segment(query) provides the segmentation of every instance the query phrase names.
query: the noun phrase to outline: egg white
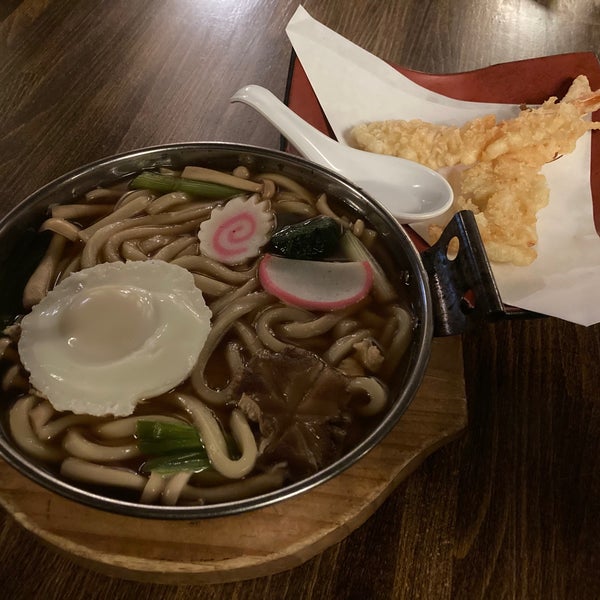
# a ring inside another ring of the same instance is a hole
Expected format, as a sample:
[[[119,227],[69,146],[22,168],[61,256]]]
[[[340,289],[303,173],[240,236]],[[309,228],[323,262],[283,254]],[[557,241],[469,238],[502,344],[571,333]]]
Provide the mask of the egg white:
[[[22,319],[19,352],[23,365],[30,374],[30,383],[47,398],[56,410],[80,414],[125,416],[131,414],[139,401],[168,391],[187,378],[196,363],[210,330],[211,311],[206,305],[202,293],[195,286],[192,274],[182,267],[161,261],[148,261],[101,264],[72,274],[58,285]]]

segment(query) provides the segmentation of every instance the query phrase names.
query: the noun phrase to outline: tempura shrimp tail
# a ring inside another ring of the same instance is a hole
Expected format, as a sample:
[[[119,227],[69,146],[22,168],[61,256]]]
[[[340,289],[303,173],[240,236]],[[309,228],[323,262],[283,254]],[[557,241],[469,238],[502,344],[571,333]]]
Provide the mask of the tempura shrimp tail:
[[[576,106],[579,110],[581,114],[588,114],[600,109],[600,90],[593,91],[590,86],[588,78],[584,75],[578,75],[573,81],[566,95],[563,97],[562,102],[570,103]]]

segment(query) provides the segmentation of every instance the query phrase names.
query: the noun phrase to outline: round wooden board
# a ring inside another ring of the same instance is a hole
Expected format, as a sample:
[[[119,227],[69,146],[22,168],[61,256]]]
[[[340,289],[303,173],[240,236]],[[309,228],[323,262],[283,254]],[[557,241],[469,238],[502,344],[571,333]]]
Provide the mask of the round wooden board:
[[[457,436],[466,427],[467,417],[460,338],[435,339],[427,373],[417,396],[399,423],[378,446],[351,468],[332,480],[302,495],[266,508],[235,516],[195,521],[157,521],[117,515],[84,506],[58,496],[33,483],[0,460],[0,502],[20,524],[46,542],[87,566],[111,575],[131,579],[164,583],[221,583],[269,575],[297,566],[341,540],[367,520],[401,481],[405,478],[432,452]]]

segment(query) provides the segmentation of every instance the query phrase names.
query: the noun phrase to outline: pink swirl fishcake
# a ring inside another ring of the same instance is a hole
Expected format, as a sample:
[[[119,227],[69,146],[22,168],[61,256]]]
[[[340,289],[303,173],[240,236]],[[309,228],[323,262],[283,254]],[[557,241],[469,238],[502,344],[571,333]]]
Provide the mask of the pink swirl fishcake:
[[[202,254],[228,265],[236,265],[244,263],[249,259],[258,256],[262,247],[267,243],[274,224],[274,216],[270,208],[270,201],[262,199],[257,193],[251,196],[239,196],[230,200],[224,205],[213,210],[209,219],[201,224],[198,236]]]

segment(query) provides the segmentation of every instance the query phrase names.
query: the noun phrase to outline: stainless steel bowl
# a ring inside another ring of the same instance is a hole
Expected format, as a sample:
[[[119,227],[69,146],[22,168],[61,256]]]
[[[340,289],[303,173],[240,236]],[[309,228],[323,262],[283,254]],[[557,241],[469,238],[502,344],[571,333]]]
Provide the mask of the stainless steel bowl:
[[[336,174],[300,158],[277,151],[250,146],[213,142],[176,144],[142,149],[106,158],[75,170],[55,180],[27,198],[0,221],[0,289],[4,290],[0,299],[0,313],[11,316],[20,312],[20,293],[31,269],[31,255],[35,250],[28,241],[46,215],[49,205],[69,202],[94,187],[112,182],[144,169],[160,165],[176,168],[189,164],[200,164],[219,169],[231,169],[240,164],[246,165],[253,170],[278,172],[296,179],[310,189],[319,190],[343,201],[349,209],[369,222],[376,230],[388,256],[390,280],[408,292],[418,325],[406,356],[405,367],[397,372],[391,386],[392,406],[377,427],[357,446],[337,461],[314,475],[276,491],[247,499],[203,506],[152,506],[120,500],[90,492],[60,478],[21,452],[12,442],[4,420],[0,421],[0,456],[24,475],[50,490],[68,498],[100,509],[133,516],[167,519],[192,519],[230,515],[270,505],[307,491],[337,475],[355,463],[383,439],[398,421],[413,399],[422,380],[428,362],[433,334],[433,324],[428,277],[419,254],[406,234],[393,217],[353,184]]]

